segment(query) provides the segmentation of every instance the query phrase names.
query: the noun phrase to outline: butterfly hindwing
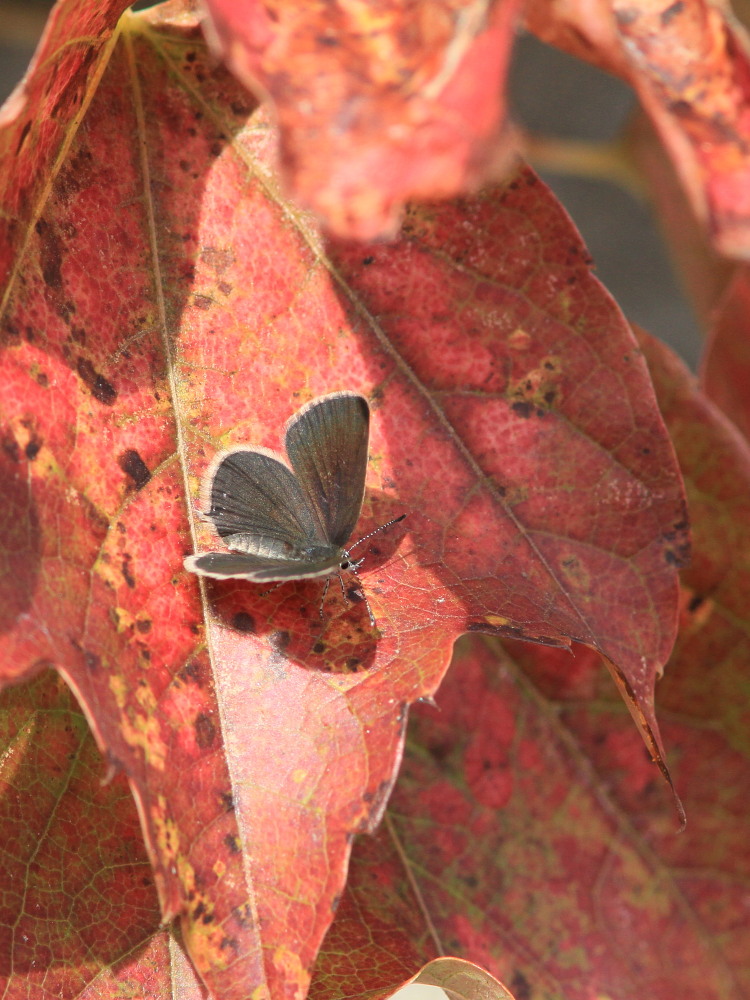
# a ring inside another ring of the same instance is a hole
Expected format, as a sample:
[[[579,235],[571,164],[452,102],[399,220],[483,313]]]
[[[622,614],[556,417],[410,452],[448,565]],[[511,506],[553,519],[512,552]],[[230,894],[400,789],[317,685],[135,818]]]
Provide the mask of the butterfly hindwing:
[[[185,560],[185,567],[189,570],[204,576],[222,579],[231,578],[242,578],[257,582],[269,582],[320,577],[329,575],[338,569],[340,556],[338,552],[315,562],[308,560],[303,562],[292,560],[273,559],[242,552],[209,552],[189,557]]]

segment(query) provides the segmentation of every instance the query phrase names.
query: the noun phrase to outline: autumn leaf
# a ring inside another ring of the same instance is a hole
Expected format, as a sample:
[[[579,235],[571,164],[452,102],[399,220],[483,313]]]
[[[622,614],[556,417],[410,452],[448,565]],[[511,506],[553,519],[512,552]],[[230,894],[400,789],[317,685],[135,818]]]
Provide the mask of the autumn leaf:
[[[750,438],[750,416],[748,387],[750,383],[750,278],[746,265],[740,265],[736,269],[732,279],[714,311],[709,340],[703,360],[701,376],[705,393],[729,418],[744,435],[746,439]]]
[[[747,798],[750,781],[747,596],[750,579],[750,450],[666,347],[644,336],[642,343],[686,481],[694,536],[694,564],[683,572],[683,608],[677,645],[658,687],[657,703],[674,760],[674,778],[688,814],[687,830],[678,834],[649,760],[638,752],[636,735],[595,652],[577,649],[574,654],[476,637],[460,640],[452,666],[432,704],[413,709],[402,769],[383,824],[375,837],[357,840],[347,889],[320,954],[310,994],[316,1000],[368,992],[384,980],[396,982],[440,953],[452,953],[481,964],[520,997],[614,998],[741,1000],[750,987],[745,899],[749,864]]]
[[[642,359],[624,319],[589,270],[585,247],[549,191],[528,170],[470,200],[412,208],[396,241],[369,245],[322,239],[309,218],[282,198],[273,169],[275,136],[268,117],[206,52],[195,15],[178,5],[124,17],[105,47],[82,39],[71,3],[59,9],[37,72],[54,81],[56,60],[78,56],[69,87],[56,97],[56,141],[32,141],[28,159],[6,159],[8,191],[21,192],[16,219],[5,218],[14,253],[3,290],[0,458],[8,495],[0,531],[1,672],[5,682],[24,682],[53,665],[70,684],[112,769],[127,776],[137,804],[164,920],[180,915],[184,944],[208,988],[227,1000],[254,992],[301,995],[345,881],[352,834],[376,828],[397,775],[408,704],[437,691],[459,634],[479,630],[567,647],[573,639],[603,652],[654,757],[665,767],[653,709],[653,682],[670,652],[675,634],[677,576],[687,546],[681,480]],[[362,604],[331,591],[321,623],[316,581],[294,583],[265,596],[244,581],[203,584],[182,569],[185,554],[217,544],[197,514],[198,480],[219,448],[244,443],[279,449],[283,423],[304,401],[342,387],[366,393],[373,410],[368,486],[360,532],[405,512],[406,522],[368,545],[361,575],[379,627],[373,631]],[[5,150],[37,132],[25,105],[6,121]],[[40,91],[33,74],[24,93]]]
[[[168,934],[161,929],[157,895],[130,789],[121,774],[104,783],[105,767],[83,715],[61,678],[47,670],[28,685],[9,688],[0,694],[0,815],[3,831],[0,861],[3,889],[0,906],[0,980],[7,996],[62,997],[84,996],[82,989],[96,979],[100,996],[144,995],[159,996],[169,962]]]
[[[280,170],[292,199],[319,214],[330,231],[364,240],[395,232],[405,201],[453,196],[474,188],[483,181],[501,176],[510,167],[514,147],[503,131],[505,111],[504,86],[519,8],[519,0],[451,2],[370,4],[300,4],[293,1],[270,5],[259,0],[209,0],[207,7],[214,46],[240,81],[272,101],[280,132]]]
[[[577,0],[534,1],[527,10],[527,26],[540,38],[619,76],[632,86],[671,159],[695,214],[705,225],[719,254],[747,260],[750,249],[750,166],[747,155],[750,123],[747,110],[750,93],[750,67],[747,54],[747,36],[739,22],[709,0],[688,0],[662,5],[639,0],[623,3],[600,0],[594,4]]]

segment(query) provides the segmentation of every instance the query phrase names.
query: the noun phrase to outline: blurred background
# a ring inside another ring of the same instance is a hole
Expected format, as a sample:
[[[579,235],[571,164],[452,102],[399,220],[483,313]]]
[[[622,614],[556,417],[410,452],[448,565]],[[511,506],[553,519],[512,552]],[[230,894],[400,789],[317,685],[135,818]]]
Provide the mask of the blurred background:
[[[597,274],[628,317],[668,343],[694,368],[700,356],[702,337],[694,314],[674,272],[649,203],[611,179],[583,175],[586,156],[576,158],[579,166],[553,171],[546,156],[530,160],[561,201],[581,233],[594,260]],[[612,151],[612,144],[623,131],[636,104],[631,90],[619,81],[538,42],[533,36],[521,35],[517,43],[510,78],[511,106],[515,120],[533,137],[558,141],[589,144],[595,160],[597,150]],[[52,4],[47,0],[0,0],[0,103],[4,100],[26,70]]]

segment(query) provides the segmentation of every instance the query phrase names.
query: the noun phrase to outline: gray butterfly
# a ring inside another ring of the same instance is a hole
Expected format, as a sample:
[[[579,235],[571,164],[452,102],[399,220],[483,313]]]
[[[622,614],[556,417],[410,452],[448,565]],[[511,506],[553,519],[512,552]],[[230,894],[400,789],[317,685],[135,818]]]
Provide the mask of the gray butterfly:
[[[367,468],[370,410],[366,399],[360,394],[343,390],[311,400],[285,424],[285,446],[291,468],[276,454],[262,447],[237,447],[218,454],[204,475],[201,494],[205,518],[211,520],[230,552],[209,552],[186,557],[184,564],[189,571],[215,578],[242,578],[258,583],[338,576],[345,596],[341,570],[356,572],[362,561],[354,562],[346,546],[360,516]],[[379,531],[404,518],[404,514],[375,530]],[[365,600],[371,623],[375,625],[369,603]],[[372,532],[353,544],[360,544],[376,532]]]

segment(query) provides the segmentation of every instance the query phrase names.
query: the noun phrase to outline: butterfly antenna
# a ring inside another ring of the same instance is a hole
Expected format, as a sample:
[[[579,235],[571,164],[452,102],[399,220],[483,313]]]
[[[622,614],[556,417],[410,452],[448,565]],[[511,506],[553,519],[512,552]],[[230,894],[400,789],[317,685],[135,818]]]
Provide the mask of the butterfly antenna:
[[[359,539],[349,547],[349,551],[376,534],[403,520],[407,515],[403,514],[385,523]]]

